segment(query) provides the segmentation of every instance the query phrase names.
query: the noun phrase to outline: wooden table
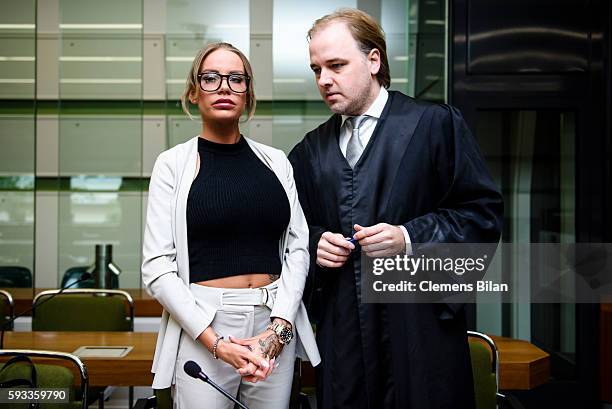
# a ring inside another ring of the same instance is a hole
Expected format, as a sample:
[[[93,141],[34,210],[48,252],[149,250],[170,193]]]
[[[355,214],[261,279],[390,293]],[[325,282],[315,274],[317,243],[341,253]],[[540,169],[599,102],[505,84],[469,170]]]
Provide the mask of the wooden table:
[[[550,355],[527,341],[503,337],[491,336],[497,346],[499,354],[499,388],[503,390],[523,390],[532,389],[547,382],[550,376]]]
[[[134,312],[136,317],[160,317],[162,312],[162,307],[157,301],[148,295],[144,289],[119,289],[129,293],[134,300]],[[2,288],[11,294],[14,300],[16,315],[32,307],[33,294],[37,294],[48,289],[40,288],[33,289],[31,288]]]
[[[87,358],[83,359],[90,375],[90,384],[100,386],[106,385],[127,386],[149,386],[152,382],[151,367],[157,333],[125,332],[6,332],[5,337],[5,349],[38,349],[71,352],[84,345],[106,345],[133,346],[133,350],[124,358]],[[530,389],[547,382],[549,375],[549,356],[544,351],[525,341],[492,336],[498,347],[500,360],[500,389],[511,390]],[[309,363],[303,363],[304,375],[313,370]]]
[[[108,385],[121,386],[148,386],[152,384],[153,377],[150,371],[155,348],[157,333],[136,332],[5,332],[4,349],[27,349],[52,350],[71,353],[81,346],[133,346],[132,350],[124,358],[82,358],[89,375],[89,383],[93,386],[104,386]]]

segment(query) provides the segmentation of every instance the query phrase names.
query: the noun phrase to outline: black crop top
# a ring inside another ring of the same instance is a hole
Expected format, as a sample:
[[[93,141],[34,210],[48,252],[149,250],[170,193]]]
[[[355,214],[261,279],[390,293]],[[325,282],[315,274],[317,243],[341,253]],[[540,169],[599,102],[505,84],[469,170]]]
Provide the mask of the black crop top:
[[[195,282],[250,273],[280,274],[282,265],[279,254],[279,242],[290,221],[290,205],[284,189],[277,177],[253,152],[243,137],[235,144],[220,144],[199,137],[198,150],[200,157],[200,170],[191,186],[188,197],[186,214],[190,271],[190,282]]]

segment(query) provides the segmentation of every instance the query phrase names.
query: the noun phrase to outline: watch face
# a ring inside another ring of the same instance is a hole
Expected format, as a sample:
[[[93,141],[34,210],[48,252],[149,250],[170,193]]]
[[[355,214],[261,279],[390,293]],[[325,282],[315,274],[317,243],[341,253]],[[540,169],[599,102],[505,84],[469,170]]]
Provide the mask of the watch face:
[[[286,327],[282,329],[279,335],[280,340],[285,344],[287,344],[292,340],[293,336],[292,330]]]

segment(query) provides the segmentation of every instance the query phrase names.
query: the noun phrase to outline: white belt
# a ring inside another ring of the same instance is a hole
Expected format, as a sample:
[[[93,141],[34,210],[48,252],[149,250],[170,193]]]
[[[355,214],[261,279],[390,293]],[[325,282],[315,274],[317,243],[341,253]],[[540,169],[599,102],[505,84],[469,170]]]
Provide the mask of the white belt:
[[[277,289],[276,284],[273,287],[269,286],[246,290],[242,289],[235,291],[232,289],[223,289],[223,292],[221,300],[224,305],[238,305],[267,306],[271,309],[273,308]]]

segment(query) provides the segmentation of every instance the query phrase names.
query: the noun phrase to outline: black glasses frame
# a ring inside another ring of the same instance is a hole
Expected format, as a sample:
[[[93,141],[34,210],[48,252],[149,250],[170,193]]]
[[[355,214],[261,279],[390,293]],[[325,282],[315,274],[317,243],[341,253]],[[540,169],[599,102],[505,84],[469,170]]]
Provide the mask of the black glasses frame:
[[[201,90],[205,92],[214,92],[218,91],[221,87],[224,79],[225,79],[227,84],[231,91],[238,93],[244,93],[248,92],[250,81],[250,77],[245,74],[221,74],[213,72],[204,72],[197,75],[198,82]],[[202,85],[201,77],[205,75],[217,75],[220,79],[218,86],[213,90],[205,90]],[[246,89],[243,91],[237,91],[233,89],[229,78],[234,76],[241,77],[245,79],[246,83]]]

